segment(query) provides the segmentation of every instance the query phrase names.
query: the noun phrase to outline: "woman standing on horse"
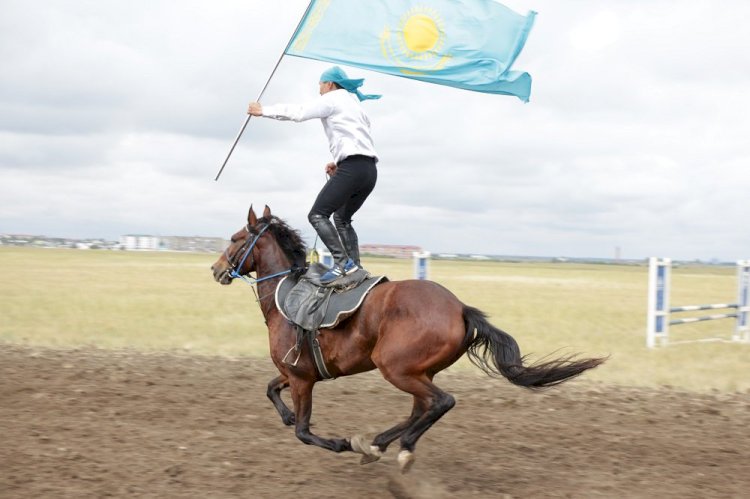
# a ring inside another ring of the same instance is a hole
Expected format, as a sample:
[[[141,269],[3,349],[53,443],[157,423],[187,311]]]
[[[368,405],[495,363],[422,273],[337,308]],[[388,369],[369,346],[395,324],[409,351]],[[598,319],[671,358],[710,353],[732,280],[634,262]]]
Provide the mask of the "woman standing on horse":
[[[322,73],[320,80],[320,98],[304,104],[279,104],[265,107],[255,101],[249,105],[248,114],[280,120],[304,121],[316,118],[320,119],[329,142],[329,146],[334,161],[327,164],[325,170],[331,177],[319,193],[308,215],[308,219],[334,259],[334,265],[321,278],[321,284],[331,284],[342,276],[360,269],[358,238],[352,224],[352,216],[357,212],[374,188],[377,178],[376,164],[378,160],[370,132],[370,121],[359,101],[370,99],[379,99],[381,95],[364,95],[358,89],[363,85],[364,79],[349,79],[341,68],[335,66]],[[332,214],[335,225],[329,221]]]

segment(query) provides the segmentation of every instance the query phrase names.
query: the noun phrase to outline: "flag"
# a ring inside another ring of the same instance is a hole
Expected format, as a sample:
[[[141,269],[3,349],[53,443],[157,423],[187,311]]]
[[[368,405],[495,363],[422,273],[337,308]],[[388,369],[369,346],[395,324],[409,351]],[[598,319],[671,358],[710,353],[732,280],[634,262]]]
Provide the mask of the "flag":
[[[527,73],[510,69],[522,49],[532,27],[536,13],[532,11],[523,16],[492,0],[313,0],[285,52],[290,55],[342,64],[393,75],[485,93],[515,95],[525,102],[530,98],[531,76]]]

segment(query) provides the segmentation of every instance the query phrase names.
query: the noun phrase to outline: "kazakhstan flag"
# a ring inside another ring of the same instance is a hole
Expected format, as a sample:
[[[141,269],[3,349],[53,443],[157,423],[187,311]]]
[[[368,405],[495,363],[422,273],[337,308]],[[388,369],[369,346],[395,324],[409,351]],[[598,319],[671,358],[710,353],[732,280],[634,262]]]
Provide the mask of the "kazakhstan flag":
[[[290,55],[342,64],[403,77],[480,92],[517,96],[525,102],[530,98],[531,77],[528,73],[511,70],[511,66],[522,49],[532,27],[536,13],[532,11],[523,16],[492,0],[314,0],[284,53]]]

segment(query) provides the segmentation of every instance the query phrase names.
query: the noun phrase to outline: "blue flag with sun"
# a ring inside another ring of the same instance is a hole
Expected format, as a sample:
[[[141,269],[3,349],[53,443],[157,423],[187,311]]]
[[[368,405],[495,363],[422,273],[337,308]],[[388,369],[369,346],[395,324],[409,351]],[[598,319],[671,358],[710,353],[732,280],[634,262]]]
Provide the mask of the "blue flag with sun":
[[[342,64],[408,78],[475,91],[516,96],[526,102],[530,97],[531,78],[528,73],[511,70],[512,65],[522,49],[532,27],[536,13],[532,11],[523,16],[492,0],[314,0],[284,53],[291,55]]]

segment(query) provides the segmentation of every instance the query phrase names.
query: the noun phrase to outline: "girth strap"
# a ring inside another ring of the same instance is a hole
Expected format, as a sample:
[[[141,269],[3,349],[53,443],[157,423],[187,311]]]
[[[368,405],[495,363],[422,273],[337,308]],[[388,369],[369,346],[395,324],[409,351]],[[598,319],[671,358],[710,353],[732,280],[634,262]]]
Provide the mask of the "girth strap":
[[[311,348],[313,359],[319,374],[325,380],[335,379],[328,371],[325,364],[319,342],[317,337],[318,333],[317,331],[309,335]]]
[[[328,370],[325,363],[319,341],[317,337],[320,332],[307,330],[295,325],[296,339],[295,344],[287,353],[281,361],[287,364],[296,367],[301,355],[302,344],[306,337],[308,341],[313,361],[317,371],[324,380],[336,379]],[[297,355],[291,363],[287,359],[293,351]]]

